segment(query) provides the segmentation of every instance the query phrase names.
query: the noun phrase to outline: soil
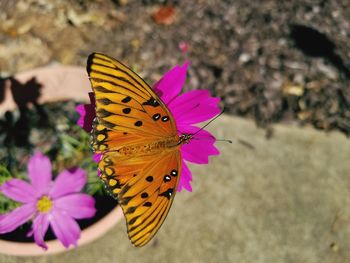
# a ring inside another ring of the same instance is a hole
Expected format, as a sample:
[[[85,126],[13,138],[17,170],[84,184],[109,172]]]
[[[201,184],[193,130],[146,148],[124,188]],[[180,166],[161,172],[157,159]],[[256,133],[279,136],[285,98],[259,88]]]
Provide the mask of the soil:
[[[152,84],[168,69],[188,59],[192,62],[185,90],[205,88],[221,98],[227,113],[253,119],[271,135],[270,124],[279,122],[306,125],[325,130],[337,130],[350,135],[350,93],[349,89],[350,51],[350,4],[348,0],[331,1],[317,0],[295,1],[223,1],[219,0],[207,1],[146,0],[140,1],[132,0],[94,1],[84,0],[76,1],[66,0],[57,2],[52,0],[9,1],[1,0],[0,8],[0,75],[5,78],[21,71],[52,63],[85,65],[87,56],[94,51],[106,53],[122,61],[133,68]]]

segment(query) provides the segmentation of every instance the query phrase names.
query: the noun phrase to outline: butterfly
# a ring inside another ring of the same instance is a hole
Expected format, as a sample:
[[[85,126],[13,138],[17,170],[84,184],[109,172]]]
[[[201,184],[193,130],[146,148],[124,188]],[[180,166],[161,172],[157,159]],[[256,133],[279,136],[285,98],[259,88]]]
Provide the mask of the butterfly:
[[[92,147],[94,152],[102,155],[98,165],[102,179],[112,195],[116,198],[123,211],[125,217],[129,239],[135,246],[140,247],[146,245],[155,235],[163,223],[168,213],[174,199],[179,181],[182,163],[180,147],[192,139],[193,134],[178,134],[174,118],[169,110],[159,97],[145,81],[129,68],[118,61],[106,55],[98,53],[93,53],[88,57],[87,70],[95,97],[96,109],[96,117],[93,123],[92,136]]]

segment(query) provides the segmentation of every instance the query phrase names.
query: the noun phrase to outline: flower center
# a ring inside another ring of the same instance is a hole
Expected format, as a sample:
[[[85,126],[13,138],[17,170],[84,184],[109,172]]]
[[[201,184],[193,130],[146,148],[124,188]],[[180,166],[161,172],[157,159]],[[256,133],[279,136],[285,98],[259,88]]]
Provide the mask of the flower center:
[[[42,196],[44,197],[40,197],[42,198],[38,200],[36,206],[37,206],[37,210],[42,213],[46,213],[50,211],[53,205],[52,200],[47,196]]]

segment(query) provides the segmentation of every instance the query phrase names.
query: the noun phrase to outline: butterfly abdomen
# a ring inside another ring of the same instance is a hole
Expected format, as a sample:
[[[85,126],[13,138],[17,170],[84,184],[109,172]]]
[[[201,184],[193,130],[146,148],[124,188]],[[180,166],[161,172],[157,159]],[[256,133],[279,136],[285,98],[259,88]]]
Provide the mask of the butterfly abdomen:
[[[165,152],[174,150],[174,148],[179,146],[178,141],[179,143],[179,138],[178,136],[174,136],[174,137],[148,143],[131,145],[125,146],[116,151],[123,156],[130,156],[128,155],[137,156],[141,156],[152,155]]]

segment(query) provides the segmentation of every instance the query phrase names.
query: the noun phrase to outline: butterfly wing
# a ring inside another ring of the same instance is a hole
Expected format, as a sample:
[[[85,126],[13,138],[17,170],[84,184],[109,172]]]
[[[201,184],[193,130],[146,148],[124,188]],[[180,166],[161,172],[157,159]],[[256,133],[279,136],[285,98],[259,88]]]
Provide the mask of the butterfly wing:
[[[160,138],[166,138],[177,134],[175,122],[170,112],[166,106],[145,81],[130,69],[118,61],[108,56],[97,53],[93,53],[88,57],[87,69],[95,96],[97,121],[94,125],[92,146],[96,152],[101,152],[141,141],[153,141]]]
[[[111,192],[118,200],[123,210],[126,219],[129,238],[135,246],[142,246],[150,241],[165,220],[175,195],[179,179],[178,173],[181,169],[181,159],[180,150],[164,151],[154,155],[148,155],[124,156],[117,153],[119,148],[140,144],[146,145],[159,140],[176,136],[177,131],[174,119],[166,106],[148,85],[135,73],[121,63],[103,54],[94,53],[89,56],[87,69],[95,96],[96,102],[96,118],[93,124],[92,139],[92,145],[95,152],[103,153],[99,166],[101,177]]]
[[[125,158],[118,156],[113,152],[109,152],[104,154],[99,164],[99,168],[101,172],[101,177],[105,182],[107,186],[113,194],[118,200],[123,210],[126,220],[129,239],[136,246],[143,246],[149,242],[161,226],[167,215],[173,201],[176,191],[179,179],[179,171],[181,171],[181,158],[179,149],[170,152],[143,157]]]

